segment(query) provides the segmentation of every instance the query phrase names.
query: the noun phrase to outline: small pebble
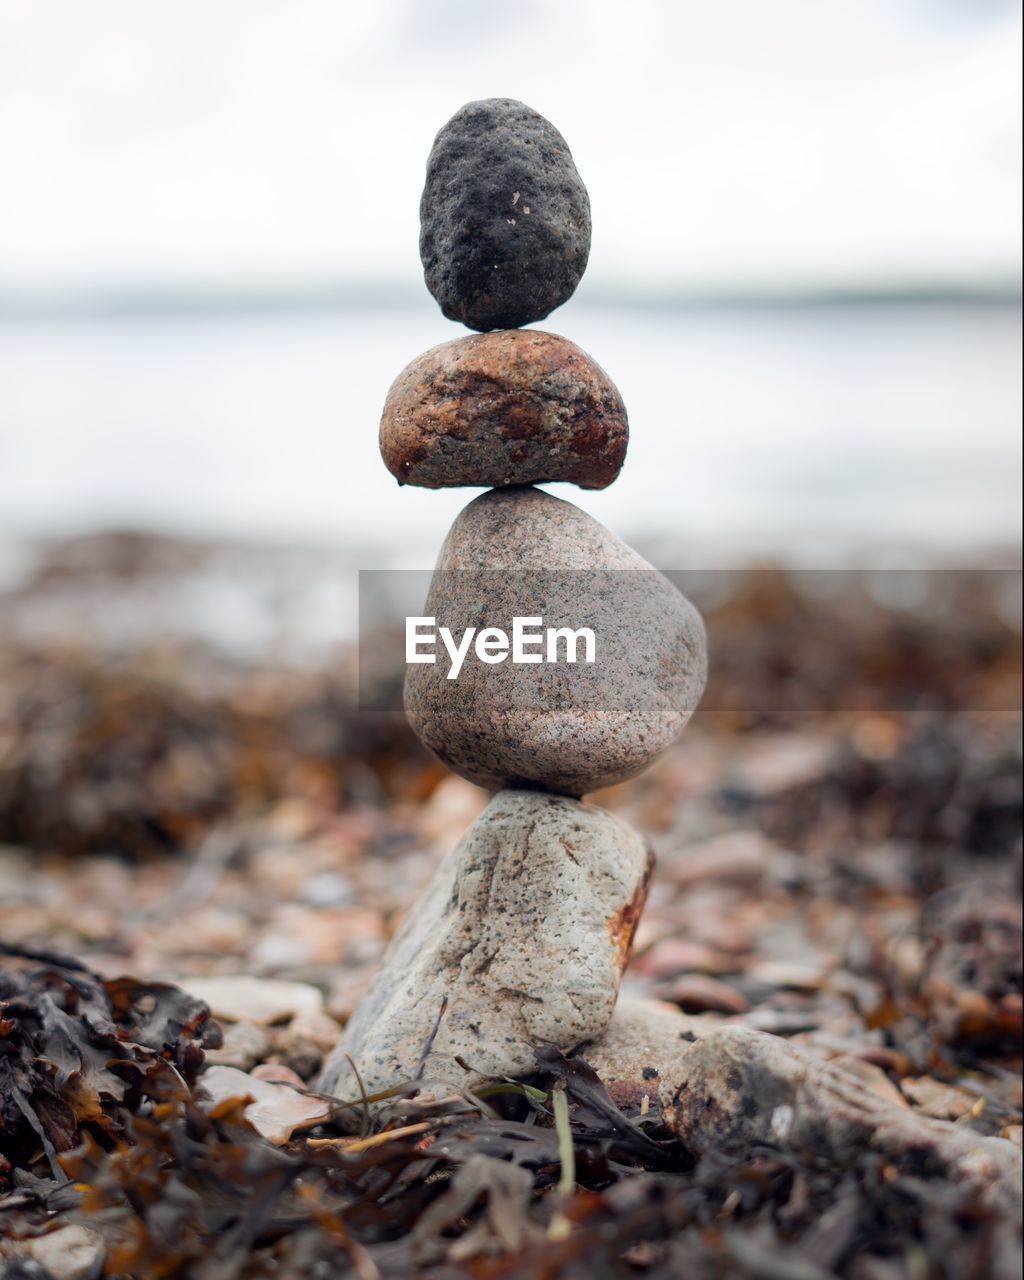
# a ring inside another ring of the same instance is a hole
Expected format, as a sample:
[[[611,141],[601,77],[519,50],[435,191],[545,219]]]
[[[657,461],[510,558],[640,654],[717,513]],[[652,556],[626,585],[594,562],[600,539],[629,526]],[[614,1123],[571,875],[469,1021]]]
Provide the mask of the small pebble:
[[[266,1082],[287,1085],[300,1090],[305,1088],[304,1081],[298,1073],[287,1065],[276,1063],[264,1063],[255,1067],[251,1073],[253,1078]]]
[[[746,972],[745,977],[749,982],[769,988],[783,988],[801,991],[816,991],[821,988],[827,975],[827,968],[821,964],[805,964],[770,961],[759,961],[750,966]]]
[[[717,952],[701,943],[681,938],[663,938],[648,950],[636,958],[632,967],[634,971],[656,979],[671,978],[681,973],[691,971],[715,974],[735,972],[739,966],[734,958]]]
[[[685,887],[707,881],[753,886],[763,879],[777,850],[773,844],[757,831],[737,830],[710,839],[687,850],[684,856],[674,862],[671,875],[676,884]]]
[[[44,1234],[20,1241],[14,1241],[8,1256],[11,1260],[19,1256],[29,1258],[43,1268],[49,1280],[86,1280],[98,1274],[106,1251],[104,1240],[98,1233],[78,1224],[70,1224]],[[5,1256],[0,1248],[0,1259]]]
[[[219,975],[204,977],[186,977],[176,980],[177,985],[209,1006],[214,1018],[230,1021],[248,1021],[262,1025],[270,1025],[290,1019],[302,1011],[322,1011],[324,998],[318,989],[307,984],[245,975]]]
[[[245,1107],[245,1117],[262,1136],[275,1145],[285,1145],[294,1132],[310,1128],[329,1119],[332,1109],[330,1103],[300,1092],[293,1086],[291,1074],[287,1075],[288,1083],[279,1083],[260,1076],[261,1067],[251,1074],[227,1066],[215,1066],[205,1070],[198,1083],[209,1097],[200,1104],[208,1111],[229,1099],[251,1097],[252,1101]],[[273,1066],[271,1070],[278,1074],[289,1069]]]
[[[323,1052],[333,1049],[341,1032],[340,1024],[326,1013],[310,1010],[299,1013],[283,1030],[283,1035],[309,1041]]]
[[[223,1029],[223,1041],[219,1048],[206,1050],[205,1059],[208,1065],[224,1065],[247,1071],[264,1059],[270,1048],[270,1040],[264,1028],[247,1019],[232,1023],[226,1023]]]
[[[349,906],[355,902],[355,893],[351,881],[341,873],[330,871],[323,871],[312,874],[301,886],[301,900],[308,905],[317,908]]]
[[[687,974],[672,983],[667,993],[680,1008],[689,1013],[714,1012],[737,1015],[747,1011],[749,1003],[745,996],[735,988],[710,976],[703,974]]]

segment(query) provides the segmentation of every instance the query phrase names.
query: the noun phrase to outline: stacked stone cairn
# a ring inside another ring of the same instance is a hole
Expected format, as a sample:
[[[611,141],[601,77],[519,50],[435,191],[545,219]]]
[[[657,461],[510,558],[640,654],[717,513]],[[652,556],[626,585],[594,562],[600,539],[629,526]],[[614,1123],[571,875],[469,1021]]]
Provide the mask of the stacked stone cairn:
[[[487,486],[458,516],[442,548],[424,612],[459,632],[484,621],[532,614],[588,626],[600,637],[619,634],[616,651],[590,669],[569,662],[557,666],[478,665],[450,681],[444,662],[409,666],[404,701],[414,731],[454,772],[496,793],[485,811],[446,861],[397,934],[371,989],[351,1020],[325,1071],[323,1087],[348,1096],[358,1087],[351,1064],[371,1095],[415,1077],[465,1086],[482,1077],[523,1075],[536,1069],[536,1049],[547,1044],[565,1051],[601,1035],[609,1025],[651,872],[652,855],[643,839],[613,815],[580,800],[584,794],[623,781],[647,767],[679,734],[700,698],[705,676],[704,630],[698,614],[680,593],[628,546],[577,507],[530,486],[559,480],[598,490],[615,481],[627,453],[627,411],[612,381],[588,355],[564,337],[520,327],[544,318],[573,294],[588,261],[591,232],[589,199],[564,139],[547,120],[517,100],[493,99],[467,104],[440,130],[430,155],[421,206],[421,252],[427,285],[446,315],[480,332],[428,350],[399,374],[386,399],[379,435],[382,458],[400,483],[426,487]]]
[[[885,1096],[886,1077],[871,1083],[775,1036],[737,1025],[711,1026],[658,1002],[616,1001],[653,865],[646,842],[619,819],[580,797],[639,774],[679,735],[701,695],[705,677],[705,641],[701,618],[666,579],[588,514],[532,486],[556,480],[598,490],[614,482],[625,460],[627,415],[615,385],[590,357],[564,337],[520,327],[543,319],[572,295],[586,267],[590,243],[590,202],[564,139],[548,121],[517,100],[491,99],[465,105],[439,133],[430,154],[421,206],[421,253],[428,287],[447,316],[479,332],[429,350],[400,373],[387,396],[379,434],[383,460],[402,485],[489,487],[458,515],[441,550],[424,611],[456,634],[499,618],[540,615],[620,639],[593,667],[469,664],[451,681],[442,662],[408,666],[405,708],[414,731],[454,772],[496,793],[481,816],[447,859],[392,941],[379,973],[330,1056],[320,1082],[324,1091],[350,1100],[420,1081],[425,1089],[471,1087],[483,1078],[531,1075],[542,1047],[582,1051],[624,1111],[643,1114],[649,1102],[693,1151],[702,1152],[722,1142],[806,1146],[844,1160],[852,1145],[866,1145],[915,1173],[926,1156],[936,1171],[975,1182],[985,1203],[1001,1211],[1019,1201],[1019,1160],[1012,1144],[920,1117]]]

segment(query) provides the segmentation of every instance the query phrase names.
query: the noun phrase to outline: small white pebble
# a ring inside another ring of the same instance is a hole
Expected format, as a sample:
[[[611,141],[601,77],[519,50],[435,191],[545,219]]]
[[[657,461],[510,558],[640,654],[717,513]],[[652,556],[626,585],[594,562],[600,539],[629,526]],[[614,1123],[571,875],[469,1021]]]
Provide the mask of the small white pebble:
[[[788,1136],[791,1130],[795,1116],[793,1108],[786,1104],[776,1107],[773,1111],[770,1124],[773,1135],[783,1142]]]
[[[25,1244],[25,1252],[36,1262],[45,1268],[55,1280],[84,1280],[95,1273],[99,1261],[105,1254],[105,1247],[102,1236],[75,1223],[49,1233],[32,1239]]]

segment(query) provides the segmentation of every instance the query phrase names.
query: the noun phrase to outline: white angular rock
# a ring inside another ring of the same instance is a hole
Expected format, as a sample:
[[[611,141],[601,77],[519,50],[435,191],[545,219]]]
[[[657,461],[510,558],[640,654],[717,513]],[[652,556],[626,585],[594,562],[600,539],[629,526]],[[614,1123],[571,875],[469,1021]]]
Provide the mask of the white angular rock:
[[[387,951],[382,968],[330,1057],[320,1085],[326,1091],[349,1099],[358,1096],[359,1087],[345,1054],[352,1056],[368,1094],[414,1078],[425,1053],[424,1077],[463,1086],[482,1076],[523,1074],[535,1069],[534,1046],[552,1044],[565,1051],[603,1031],[611,1016],[653,860],[641,837],[605,811],[572,799],[527,791],[505,791],[498,793],[455,850],[445,860],[424,897],[413,908]]]
[[[19,1258],[30,1260],[44,1268],[51,1280],[85,1280],[97,1274],[107,1249],[101,1235],[78,1224],[68,1224],[38,1236],[20,1240],[0,1241],[0,1261],[12,1261]]]
[[[320,1013],[323,1008],[323,995],[316,987],[303,983],[244,975],[186,976],[175,981],[181,988],[208,1005],[214,1018],[235,1022],[246,1021],[265,1026],[286,1021],[302,1013]]]

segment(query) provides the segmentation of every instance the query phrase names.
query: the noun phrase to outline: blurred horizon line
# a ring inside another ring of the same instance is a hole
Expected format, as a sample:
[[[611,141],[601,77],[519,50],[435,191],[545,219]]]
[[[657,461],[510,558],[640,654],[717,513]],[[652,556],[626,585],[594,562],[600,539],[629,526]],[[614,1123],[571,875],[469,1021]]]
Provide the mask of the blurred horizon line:
[[[250,286],[158,283],[50,290],[0,286],[0,323],[259,314],[319,313],[416,309],[427,302],[421,288],[397,281],[335,278],[319,286],[308,284],[291,286],[268,282]],[[912,305],[949,306],[1020,307],[1024,297],[1019,282],[970,283],[940,280],[855,286],[845,284],[741,289],[730,286],[689,289],[587,287],[572,299],[578,308],[646,311],[800,310]]]

